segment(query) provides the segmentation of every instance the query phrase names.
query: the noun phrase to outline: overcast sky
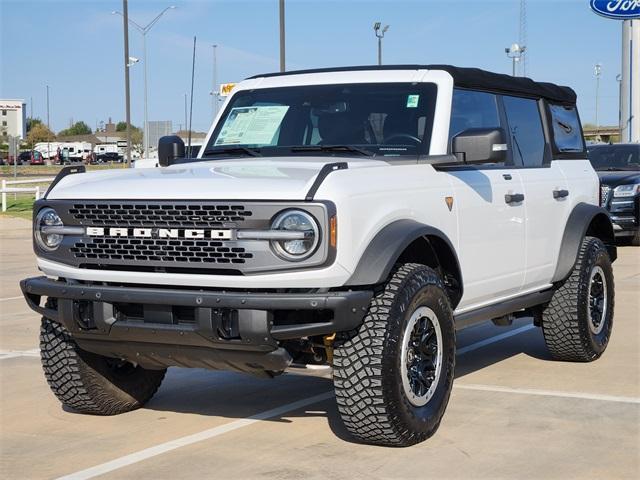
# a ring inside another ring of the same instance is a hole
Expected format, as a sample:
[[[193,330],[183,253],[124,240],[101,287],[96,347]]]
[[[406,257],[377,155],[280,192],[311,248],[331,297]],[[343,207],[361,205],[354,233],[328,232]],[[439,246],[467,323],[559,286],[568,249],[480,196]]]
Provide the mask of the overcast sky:
[[[519,1],[442,0],[398,1],[323,1],[287,0],[287,69],[370,64],[376,63],[376,41],[372,27],[375,21],[391,24],[384,41],[384,63],[445,63],[483,68],[509,74],[512,66],[503,49],[518,39]],[[0,98],[33,99],[33,116],[46,119],[46,84],[50,86],[51,127],[57,131],[67,127],[71,119],[85,121],[94,129],[97,122],[124,118],[124,91],[122,18],[110,13],[122,9],[122,0],[44,1],[0,0]],[[223,83],[278,69],[278,1],[206,0],[129,0],[130,17],[142,25],[150,21],[164,8],[172,4],[178,8],[168,11],[147,36],[149,77],[149,120],[173,120],[175,130],[184,122],[184,94],[190,90],[192,36],[197,35],[196,74],[194,101],[194,130],[207,130],[211,121],[212,43],[218,44],[218,80]],[[598,17],[589,10],[589,0],[528,0],[528,77],[568,85],[576,89],[583,122],[595,122],[595,63],[601,63],[600,124],[618,124],[618,85],[615,78],[621,69],[621,22]],[[141,126],[143,117],[143,62],[131,68],[132,122]],[[142,58],[141,34],[130,29],[130,55]]]

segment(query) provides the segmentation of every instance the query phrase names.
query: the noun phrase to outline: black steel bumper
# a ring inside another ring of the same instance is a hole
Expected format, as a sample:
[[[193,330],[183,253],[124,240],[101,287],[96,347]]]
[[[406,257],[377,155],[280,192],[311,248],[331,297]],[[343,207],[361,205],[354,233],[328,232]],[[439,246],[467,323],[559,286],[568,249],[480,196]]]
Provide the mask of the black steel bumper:
[[[104,355],[128,359],[149,368],[176,366],[239,370],[248,372],[281,371],[289,365],[291,358],[278,341],[351,330],[361,324],[372,296],[371,291],[349,291],[318,293],[280,293],[232,292],[143,287],[91,285],[69,281],[53,280],[46,277],[36,277],[20,281],[21,289],[30,308],[44,316],[63,325],[72,335],[81,348]],[[57,300],[48,306],[40,306],[42,296]],[[311,318],[319,321],[296,321],[296,312],[305,320]],[[283,318],[292,323],[283,323]]]

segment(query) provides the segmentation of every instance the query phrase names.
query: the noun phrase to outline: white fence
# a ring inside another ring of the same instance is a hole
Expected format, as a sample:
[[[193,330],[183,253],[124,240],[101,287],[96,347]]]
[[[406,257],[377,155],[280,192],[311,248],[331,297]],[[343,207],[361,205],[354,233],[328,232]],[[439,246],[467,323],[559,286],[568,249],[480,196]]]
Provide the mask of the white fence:
[[[0,192],[2,199],[2,212],[6,212],[7,208],[7,193],[33,193],[37,201],[41,195],[41,186],[37,185],[34,187],[6,187],[9,185],[36,184],[49,183],[53,181],[55,177],[47,177],[47,178],[23,180],[14,180],[10,181],[2,179]]]

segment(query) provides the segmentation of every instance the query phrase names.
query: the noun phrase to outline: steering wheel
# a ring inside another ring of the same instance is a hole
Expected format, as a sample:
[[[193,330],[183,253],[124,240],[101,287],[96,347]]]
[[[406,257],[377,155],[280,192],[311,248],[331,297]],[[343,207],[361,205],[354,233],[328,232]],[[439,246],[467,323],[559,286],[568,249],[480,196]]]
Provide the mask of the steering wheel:
[[[383,139],[383,143],[387,144],[391,143],[393,139],[405,139],[409,140],[415,144],[415,146],[421,145],[423,141],[419,138],[410,134],[404,133],[395,133]]]

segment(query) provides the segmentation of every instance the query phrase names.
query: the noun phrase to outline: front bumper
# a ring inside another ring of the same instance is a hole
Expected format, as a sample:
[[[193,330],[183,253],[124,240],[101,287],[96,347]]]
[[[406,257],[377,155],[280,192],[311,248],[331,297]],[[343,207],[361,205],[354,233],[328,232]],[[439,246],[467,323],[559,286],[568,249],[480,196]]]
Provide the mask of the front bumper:
[[[640,226],[639,218],[640,216],[640,199],[638,196],[634,197],[614,197],[608,202],[608,209],[610,213],[616,237],[634,236]]]
[[[372,296],[372,291],[347,291],[320,293],[286,293],[232,292],[168,288],[95,285],[36,277],[20,281],[21,289],[30,308],[65,327],[81,348],[103,355],[126,359],[149,368],[177,366],[235,370],[255,373],[283,371],[291,362],[291,357],[279,341],[352,330],[361,324]],[[45,306],[40,305],[43,296],[56,300]]]

